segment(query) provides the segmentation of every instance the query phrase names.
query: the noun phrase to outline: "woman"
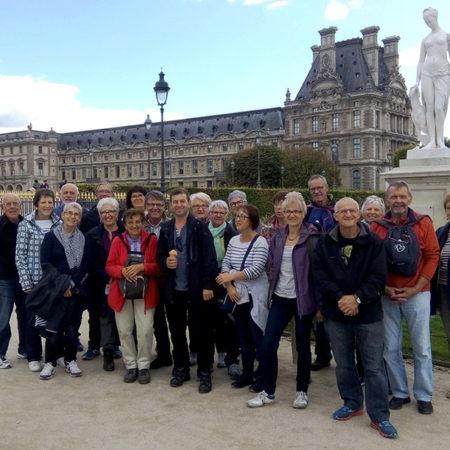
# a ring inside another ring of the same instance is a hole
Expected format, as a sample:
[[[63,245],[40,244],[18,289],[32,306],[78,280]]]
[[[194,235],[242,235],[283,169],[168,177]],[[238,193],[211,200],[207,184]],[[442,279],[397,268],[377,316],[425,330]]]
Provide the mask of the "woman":
[[[192,212],[195,218],[208,223],[209,217],[209,207],[212,201],[209,195],[202,192],[198,192],[190,195],[190,199]]]
[[[383,199],[375,195],[370,195],[372,196],[367,197],[362,206],[361,211],[363,218],[362,222],[370,227],[370,223],[375,220],[382,217],[385,213],[385,205]]]
[[[148,191],[144,187],[136,185],[132,187],[127,191],[126,196],[126,209],[134,208],[140,211],[145,212],[145,197]]]
[[[107,259],[113,239],[124,231],[124,227],[119,220],[119,205],[116,199],[110,197],[99,200],[97,207],[101,223],[89,231],[86,236],[89,241],[92,255],[89,272],[88,284],[92,298],[96,299],[97,305],[97,313],[100,323],[100,344],[103,349],[103,367],[105,371],[112,371],[115,369],[114,360],[114,350],[120,344],[115,320],[114,311],[108,306],[107,297],[110,278],[105,269]]]
[[[45,364],[40,374],[42,380],[50,379],[54,373],[57,358],[63,354],[67,372],[73,377],[80,377],[82,373],[77,364],[76,359],[78,334],[77,319],[77,312],[81,282],[87,273],[89,258],[89,248],[87,240],[78,228],[82,215],[82,207],[75,202],[65,204],[61,217],[63,222],[46,234],[42,243],[41,254],[41,263],[45,272],[52,270],[61,275],[67,276],[68,281],[62,297],[58,301],[51,313],[51,317],[47,319],[47,328],[48,334],[45,351]]]
[[[131,383],[137,380],[141,384],[146,384],[150,382],[149,365],[150,367],[153,336],[153,322],[154,310],[158,302],[158,296],[157,277],[160,272],[156,259],[157,239],[154,234],[150,234],[144,230],[145,216],[143,212],[132,207],[124,213],[124,223],[126,232],[113,240],[106,264],[106,271],[112,278],[108,298],[108,304],[115,312],[115,317],[121,343],[124,363],[127,370],[124,377],[124,382]],[[145,292],[145,298],[133,299],[126,299],[119,286],[119,279],[134,282],[141,273],[148,277],[148,286]],[[127,259],[130,252],[134,252],[143,256],[143,262],[127,265]],[[133,330],[136,329],[137,347],[134,335]]]
[[[443,226],[438,228],[436,232],[441,251],[439,265],[432,283],[432,297],[434,302],[440,313],[446,335],[449,354],[450,352],[450,276],[449,278],[450,269],[450,192],[445,195],[444,202],[444,206],[448,222]],[[450,397],[450,389],[446,394],[448,399]]]
[[[16,264],[18,271],[20,284],[22,289],[26,294],[30,293],[32,289],[39,281],[42,277],[42,271],[40,259],[40,251],[42,242],[46,233],[56,227],[60,222],[59,217],[54,213],[55,197],[54,192],[48,189],[40,189],[35,192],[33,200],[34,211],[27,215],[19,225],[18,230],[16,248]],[[41,368],[42,349],[41,338],[35,326],[34,314],[26,307],[26,350],[29,368],[33,372],[39,372]]]
[[[284,200],[287,194],[287,191],[279,191],[274,195],[272,200],[274,213],[263,225],[261,233],[263,237],[265,237],[269,245],[270,245],[271,238],[275,235],[278,229],[286,224],[285,221],[282,206]]]
[[[231,300],[237,303],[234,314],[240,342],[243,370],[241,375],[232,383],[232,387],[239,388],[249,385],[252,392],[260,392],[259,383],[255,381],[255,376],[259,377],[258,373],[254,374],[254,365],[255,357],[260,361],[259,352],[268,315],[267,299],[269,284],[265,270],[268,254],[268,245],[266,240],[255,232],[259,225],[259,214],[256,207],[248,203],[239,207],[235,216],[236,226],[239,235],[232,238],[229,243],[222,265],[221,273],[216,279],[217,283],[225,286]]]
[[[425,109],[427,127],[429,142],[424,148],[445,148],[444,137],[444,123],[447,111],[450,88],[450,65],[448,59],[450,40],[448,34],[438,26],[438,10],[431,8],[426,8],[423,12],[423,19],[431,31],[423,40],[421,46],[419,61],[417,69],[416,89],[421,82],[422,98]]]
[[[289,192],[282,203],[282,207],[286,227],[280,228],[272,238],[269,251],[270,285],[269,297],[271,300],[268,319],[261,349],[261,358],[260,365],[263,390],[254,398],[246,403],[251,407],[260,407],[273,402],[275,398],[275,391],[278,367],[277,352],[282,332],[293,317],[295,318],[295,330],[296,348],[298,353],[297,364],[297,382],[296,394],[293,404],[293,408],[306,408],[308,404],[308,397],[307,393],[309,384],[311,367],[311,357],[310,338],[312,323],[317,307],[310,267],[310,257],[320,235],[316,227],[304,220],[307,210],[303,196],[297,192]]]

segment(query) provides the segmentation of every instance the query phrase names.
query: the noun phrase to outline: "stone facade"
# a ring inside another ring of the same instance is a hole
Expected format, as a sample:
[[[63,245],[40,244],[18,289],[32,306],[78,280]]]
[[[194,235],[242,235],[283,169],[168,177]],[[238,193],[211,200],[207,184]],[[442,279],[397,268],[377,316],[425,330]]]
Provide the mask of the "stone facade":
[[[378,45],[378,26],[361,29],[362,37],[335,43],[336,28],[332,27],[320,30],[321,44],[312,47],[313,59],[312,66],[296,97],[292,100],[288,89],[283,107],[164,122],[164,138],[166,182],[169,186],[217,186],[225,183],[227,170],[233,155],[244,149],[254,147],[257,133],[261,133],[263,145],[274,145],[280,148],[308,148],[324,149],[339,167],[343,186],[349,188],[380,189],[380,173],[389,169],[393,152],[400,146],[417,143],[411,119],[411,108],[404,80],[398,70],[398,36],[383,39],[384,48]],[[0,189],[24,190],[31,187],[35,178],[48,180],[51,187],[56,189],[63,178],[75,183],[105,180],[112,183],[131,182],[159,186],[161,173],[161,126],[155,122],[148,131],[143,124],[115,128],[64,133],[33,131],[30,125],[27,131],[0,134]]]

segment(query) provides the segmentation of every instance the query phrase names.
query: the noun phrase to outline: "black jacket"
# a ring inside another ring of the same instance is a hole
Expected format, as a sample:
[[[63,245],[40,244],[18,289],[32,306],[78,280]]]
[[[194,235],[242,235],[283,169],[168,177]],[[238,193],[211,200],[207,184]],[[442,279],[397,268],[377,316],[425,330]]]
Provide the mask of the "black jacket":
[[[436,313],[436,306],[438,303],[437,301],[439,293],[438,283],[439,269],[439,265],[431,282],[431,313],[432,315]],[[450,221],[444,225],[436,230],[436,234],[441,252],[447,240],[450,228]],[[447,291],[446,300],[450,309],[450,281],[447,281]],[[450,260],[450,258],[448,262],[447,273],[447,280],[450,280]]]
[[[218,268],[213,240],[212,236],[206,224],[196,219],[189,213],[186,224],[186,242],[188,250],[187,261],[188,271],[189,296],[191,301],[203,301],[202,296],[203,289],[207,289],[212,290],[214,286],[214,280],[218,273]],[[169,255],[169,251],[173,249],[173,245],[175,233],[175,218],[171,220],[162,224],[160,235],[158,241],[157,258],[162,270],[166,275],[164,288],[166,301],[173,301],[175,286],[175,270],[167,269],[166,260]]]
[[[367,230],[365,226],[360,226],[360,232],[353,245],[352,253],[347,265],[345,265],[340,254],[339,225],[336,225],[331,231],[321,237],[315,251],[313,258],[313,275],[318,289],[322,296],[322,312],[326,318],[347,323],[371,323],[381,320],[383,316],[381,304],[381,295],[384,289],[387,274],[385,253],[383,243],[375,234]],[[358,314],[354,316],[345,316],[340,310],[337,303],[342,296],[357,294],[361,301]]]

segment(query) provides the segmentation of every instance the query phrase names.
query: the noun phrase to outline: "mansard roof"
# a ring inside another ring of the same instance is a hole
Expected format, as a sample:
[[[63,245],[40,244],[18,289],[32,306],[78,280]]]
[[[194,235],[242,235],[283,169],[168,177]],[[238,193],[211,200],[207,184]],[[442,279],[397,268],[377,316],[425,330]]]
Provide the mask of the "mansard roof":
[[[47,139],[50,137],[54,137],[58,135],[53,131],[47,132],[35,130],[23,130],[21,131],[9,132],[0,134],[0,142],[13,141],[17,141],[34,139],[43,140]]]
[[[234,134],[245,133],[254,130],[265,130],[270,131],[283,130],[284,126],[282,107],[265,109],[185,119],[164,122],[164,139],[186,139],[194,137],[203,139],[223,133],[230,133]],[[109,146],[117,144],[122,145],[131,145],[138,142],[154,142],[159,140],[161,136],[160,122],[153,124],[148,132],[143,124],[75,132],[63,133],[59,134],[58,145],[60,151],[65,151],[71,148],[80,148]]]

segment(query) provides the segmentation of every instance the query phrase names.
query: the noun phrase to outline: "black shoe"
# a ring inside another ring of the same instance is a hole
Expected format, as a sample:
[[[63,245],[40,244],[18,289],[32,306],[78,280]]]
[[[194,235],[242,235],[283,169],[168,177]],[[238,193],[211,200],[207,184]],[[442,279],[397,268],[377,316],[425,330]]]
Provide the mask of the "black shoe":
[[[139,384],[148,384],[150,381],[150,374],[149,369],[140,369],[138,372],[138,380]]]
[[[392,410],[397,410],[401,409],[404,404],[407,404],[411,402],[410,397],[405,398],[401,398],[393,396],[389,402],[389,408]]]
[[[170,386],[173,387],[178,387],[182,386],[183,383],[190,380],[190,374],[185,372],[184,370],[175,370],[173,374],[173,378],[170,381]]]
[[[249,391],[253,393],[259,393],[264,390],[263,382],[261,378],[257,378],[255,382],[249,386]]]
[[[244,375],[240,375],[236,380],[231,383],[232,388],[242,388],[246,386],[252,385],[254,382],[254,381],[253,377],[249,377]]]
[[[161,358],[158,356],[156,359],[151,362],[150,367],[151,370],[157,369],[163,367],[168,367],[173,365],[172,359],[170,355],[166,358]]]
[[[104,350],[103,365],[103,369],[106,371],[114,371],[115,369],[113,350]]]
[[[320,361],[320,360],[316,358],[316,359],[311,365],[311,370],[314,371],[318,371],[326,367],[329,367],[330,365],[330,360],[326,361]]]
[[[84,351],[84,348],[79,339],[78,338],[77,345],[77,352],[81,352]]]
[[[211,391],[212,387],[212,382],[211,375],[209,374],[201,374],[200,376],[199,393],[208,393]]]
[[[433,406],[431,400],[430,402],[426,401],[422,401],[418,400],[417,403],[418,412],[422,414],[432,414],[433,412]]]
[[[126,383],[131,383],[135,382],[138,377],[138,369],[136,368],[132,368],[134,369],[128,369],[126,373],[125,372],[124,381]]]

